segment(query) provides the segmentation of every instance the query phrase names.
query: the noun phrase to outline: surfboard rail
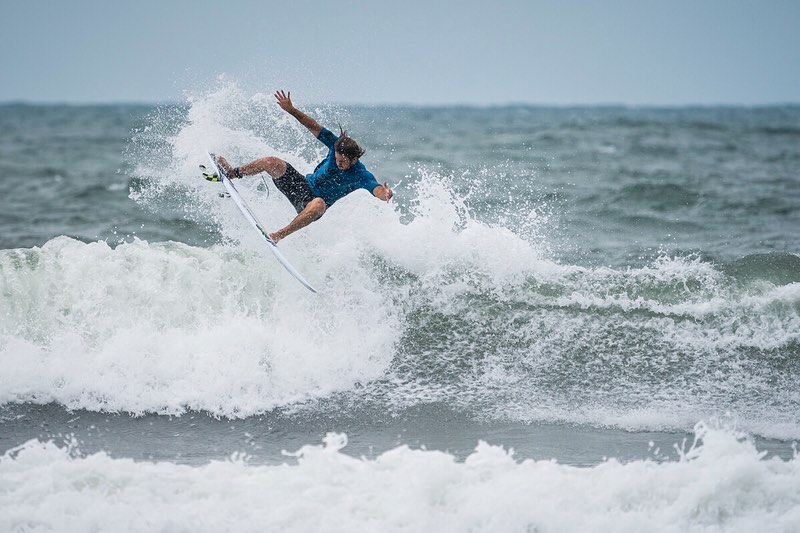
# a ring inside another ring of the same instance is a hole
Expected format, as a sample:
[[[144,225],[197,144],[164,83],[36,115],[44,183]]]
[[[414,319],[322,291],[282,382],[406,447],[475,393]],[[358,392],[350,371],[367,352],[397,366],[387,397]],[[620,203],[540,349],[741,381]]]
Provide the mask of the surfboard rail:
[[[266,231],[258,220],[256,216],[238,192],[236,188],[228,176],[218,167],[213,153],[207,152],[208,158],[211,165],[211,169],[216,172],[221,179],[224,186],[247,221],[256,229],[267,244],[269,249],[280,264],[296,279],[305,287],[313,293],[317,293],[316,289],[308,282],[302,274],[298,272],[277,247],[277,244],[271,239]]]

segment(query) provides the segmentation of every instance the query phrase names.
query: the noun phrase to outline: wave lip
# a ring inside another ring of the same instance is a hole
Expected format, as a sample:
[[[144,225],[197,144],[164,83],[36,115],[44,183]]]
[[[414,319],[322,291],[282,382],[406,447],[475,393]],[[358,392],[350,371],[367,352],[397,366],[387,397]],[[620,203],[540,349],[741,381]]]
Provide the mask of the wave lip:
[[[800,256],[794,254],[776,253],[754,254],[746,256],[723,267],[723,271],[741,283],[760,280],[768,282],[778,286],[788,285],[794,283],[800,283]]]

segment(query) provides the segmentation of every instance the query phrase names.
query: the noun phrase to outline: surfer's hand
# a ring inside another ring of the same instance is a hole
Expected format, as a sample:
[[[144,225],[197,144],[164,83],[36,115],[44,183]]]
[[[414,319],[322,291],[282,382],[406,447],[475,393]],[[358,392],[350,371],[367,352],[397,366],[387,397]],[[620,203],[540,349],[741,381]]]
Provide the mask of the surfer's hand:
[[[382,186],[383,186],[384,190],[384,200],[387,202],[393,197],[393,193],[391,189],[389,188],[388,183],[389,182],[384,182]]]
[[[276,91],[275,95],[278,105],[284,110],[288,112],[294,107],[291,100],[291,93],[290,91],[286,93],[282,90],[278,90],[280,91]]]

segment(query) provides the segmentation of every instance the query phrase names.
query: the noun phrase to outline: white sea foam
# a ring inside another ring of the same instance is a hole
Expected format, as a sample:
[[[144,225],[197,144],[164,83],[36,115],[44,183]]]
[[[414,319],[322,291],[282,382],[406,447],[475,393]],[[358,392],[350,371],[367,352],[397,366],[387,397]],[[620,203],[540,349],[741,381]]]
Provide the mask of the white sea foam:
[[[151,244],[139,240],[112,248],[103,242],[86,244],[61,236],[39,249],[3,252],[5,298],[1,301],[4,320],[0,326],[0,401],[55,401],[74,408],[176,413],[190,407],[228,416],[244,416],[290,402],[324,395],[380,376],[389,362],[398,330],[391,308],[383,305],[369,278],[343,292],[341,281],[322,297],[313,297],[276,266],[255,253],[219,247],[205,250],[176,243]],[[360,309],[371,309],[371,316],[360,318]]]
[[[463,463],[443,452],[395,448],[373,459],[350,457],[341,451],[347,437],[329,433],[323,446],[309,445],[297,451],[298,464],[274,466],[251,465],[243,455],[197,467],[109,458],[104,452],[83,457],[51,443],[32,441],[5,453],[0,460],[0,529],[7,531],[245,531],[615,531],[792,531],[800,528],[800,459],[765,458],[750,442],[730,433],[697,425],[697,436],[702,440],[679,454],[679,460],[650,459],[621,463],[612,458],[592,468],[570,467],[552,461],[514,460],[513,452],[481,442]]]

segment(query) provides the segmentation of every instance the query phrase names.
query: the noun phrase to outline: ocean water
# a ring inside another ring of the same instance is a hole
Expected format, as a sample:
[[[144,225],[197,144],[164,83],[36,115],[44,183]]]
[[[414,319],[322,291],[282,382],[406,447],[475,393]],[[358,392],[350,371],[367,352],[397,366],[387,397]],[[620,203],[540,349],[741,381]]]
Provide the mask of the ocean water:
[[[800,242],[800,106],[748,108],[349,107],[295,103],[333,130],[342,125],[368,149],[362,161],[397,194],[389,205],[360,190],[337,203],[321,220],[280,243],[283,252],[320,292],[311,295],[276,263],[221,189],[198,175],[207,148],[239,164],[264,155],[278,155],[307,173],[324,154],[324,147],[274,104],[273,97],[223,83],[177,104],[156,106],[0,105],[0,223],[0,531],[586,531],[800,531]],[[266,177],[251,177],[236,185],[268,229],[287,224],[294,211]]]

